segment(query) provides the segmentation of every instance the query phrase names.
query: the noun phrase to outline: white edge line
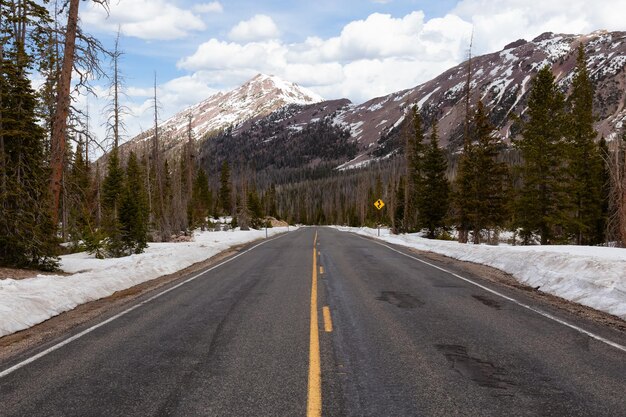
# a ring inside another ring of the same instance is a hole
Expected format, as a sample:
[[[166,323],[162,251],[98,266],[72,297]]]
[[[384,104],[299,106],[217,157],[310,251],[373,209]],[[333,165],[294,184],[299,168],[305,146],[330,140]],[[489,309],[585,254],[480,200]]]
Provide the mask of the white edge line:
[[[556,322],[579,332],[608,345],[624,352],[626,352],[626,347],[610,340],[565,321],[551,314],[526,304],[492,289],[436,265],[405,253],[385,244],[364,236],[351,232],[350,232],[363,239],[387,248],[402,255],[427,265],[444,272],[478,287],[486,291],[509,301],[517,305],[527,309]]]
[[[260,246],[271,241],[276,240],[285,236],[290,232],[287,232],[271,239],[266,240],[232,257],[185,280],[125,310],[75,335],[70,337],[47,349],[5,370],[0,372],[0,379],[27,365],[66,345],[103,326],[156,299],[192,281],[205,274],[230,262]]]

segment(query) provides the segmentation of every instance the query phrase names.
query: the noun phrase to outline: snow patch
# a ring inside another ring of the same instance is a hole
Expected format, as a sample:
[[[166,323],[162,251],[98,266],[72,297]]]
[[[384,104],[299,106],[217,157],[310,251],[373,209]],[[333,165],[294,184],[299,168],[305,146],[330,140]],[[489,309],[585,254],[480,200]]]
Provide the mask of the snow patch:
[[[63,312],[68,311],[81,304],[110,296],[114,293],[153,279],[176,272],[193,264],[209,258],[233,246],[266,237],[263,229],[250,231],[208,232],[196,233],[194,242],[166,243],[151,243],[144,253],[121,258],[99,260],[84,252],[61,257],[61,269],[74,275],[67,276],[43,275],[23,280],[5,279],[0,280],[0,337],[31,327]],[[268,234],[272,236],[288,230],[280,227],[268,229]]]

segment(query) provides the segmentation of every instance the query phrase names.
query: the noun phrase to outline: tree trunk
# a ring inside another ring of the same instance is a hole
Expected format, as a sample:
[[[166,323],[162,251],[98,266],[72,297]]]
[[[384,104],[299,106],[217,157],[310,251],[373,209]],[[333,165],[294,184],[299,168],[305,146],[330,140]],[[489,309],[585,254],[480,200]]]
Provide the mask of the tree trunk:
[[[53,119],[53,128],[51,134],[51,174],[50,189],[52,197],[52,213],[53,224],[56,226],[58,222],[58,215],[62,182],[63,169],[66,150],[66,135],[67,121],[70,104],[70,98],[71,78],[75,54],[75,49],[79,4],[79,0],[70,0],[64,52],[63,63],[59,80],[55,112]]]
[[[4,135],[2,114],[3,92],[0,87],[0,196],[3,196],[6,189],[6,173],[5,152]],[[0,39],[0,76],[2,73],[2,68],[4,61],[4,39]],[[0,31],[4,28],[3,24],[4,16],[3,12],[4,2],[0,0]]]

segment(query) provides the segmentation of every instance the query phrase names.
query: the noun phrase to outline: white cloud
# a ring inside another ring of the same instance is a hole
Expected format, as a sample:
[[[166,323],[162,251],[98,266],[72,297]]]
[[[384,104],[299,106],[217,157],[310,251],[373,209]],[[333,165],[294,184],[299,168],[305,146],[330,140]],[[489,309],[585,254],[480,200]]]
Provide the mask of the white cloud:
[[[206,27],[201,18],[195,15],[191,11],[182,9],[163,0],[120,0],[110,2],[110,13],[108,17],[103,8],[95,3],[89,3],[81,13],[81,19],[86,27],[94,27],[104,30],[114,32],[120,27],[125,36],[131,36],[146,40],[170,40],[184,38],[194,31],[203,31]]]
[[[259,14],[248,20],[239,22],[238,24],[233,27],[229,33],[229,39],[240,42],[257,41],[271,39],[275,39],[280,36],[280,32],[277,26],[270,16]]]
[[[269,16],[258,15],[233,27],[226,38],[213,38],[199,45],[194,53],[179,60],[178,67],[190,74],[159,85],[159,98],[163,107],[161,114],[164,119],[220,90],[224,91],[235,87],[259,72],[274,74],[309,88],[329,99],[346,97],[357,103],[396,91],[413,87],[434,77],[465,59],[471,31],[474,26],[474,55],[500,50],[506,44],[520,38],[530,39],[544,32],[587,33],[598,29],[623,30],[622,8],[624,0],[606,0],[590,7],[588,0],[463,0],[445,16],[427,20],[423,12],[416,11],[400,17],[375,13],[363,19],[347,23],[336,36],[328,37],[311,36],[297,43],[288,43],[281,40],[279,28]],[[194,30],[202,30],[203,22],[191,12],[166,5],[165,0],[120,0],[119,6],[112,2],[111,17],[105,27],[114,29],[120,21],[128,35],[128,28],[150,26],[138,37],[161,36],[183,36]],[[137,133],[139,123],[145,129],[151,126],[150,91],[131,87],[128,92],[135,118],[128,118],[129,134]],[[170,17],[163,7],[171,7],[174,17]],[[81,16],[87,24],[92,11]],[[102,17],[93,21],[102,26]],[[202,9],[194,8],[193,12],[200,13]]]
[[[214,2],[204,3],[198,4],[193,7],[193,10],[198,13],[206,14],[211,13],[222,13],[224,9],[223,8],[222,4],[218,1],[212,1]]]
[[[351,22],[345,26],[338,36],[325,39],[317,37],[311,37],[300,43],[289,44],[276,39],[248,42],[229,42],[212,38],[198,47],[195,53],[180,60],[178,64],[179,68],[213,75],[217,79],[230,79],[229,87],[239,84],[258,72],[271,73],[313,89],[325,97],[332,98],[348,97],[354,101],[360,101],[416,85],[433,77],[462,59],[471,31],[471,25],[452,15],[426,21],[421,10],[396,19],[388,14],[374,13],[365,19]]]
[[[567,33],[579,34],[592,32],[598,29],[617,30],[623,30],[624,25],[621,11],[624,10],[624,0],[605,0],[591,4],[588,0],[478,0],[462,0],[451,13],[453,13],[468,22],[472,22],[475,28],[476,52],[481,53],[489,52],[501,49],[507,43],[522,38],[529,40],[544,32]]]

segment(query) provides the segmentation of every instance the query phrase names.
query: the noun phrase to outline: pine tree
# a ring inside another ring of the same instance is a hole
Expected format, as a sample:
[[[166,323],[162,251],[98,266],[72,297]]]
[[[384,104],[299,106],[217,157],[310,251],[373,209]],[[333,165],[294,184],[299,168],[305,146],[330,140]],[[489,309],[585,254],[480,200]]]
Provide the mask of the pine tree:
[[[119,215],[119,223],[121,227],[121,237],[123,245],[123,252],[126,254],[136,253],[134,254],[142,253],[147,246],[148,218],[148,209],[147,196],[144,186],[144,174],[134,152],[130,152],[126,170],[126,182],[120,204]]]
[[[258,193],[254,184],[253,184],[248,188],[247,199],[248,211],[250,215],[250,226],[256,229],[262,226],[262,219],[264,216],[263,209],[259,198]]]
[[[396,191],[395,196],[395,210],[393,214],[394,219],[393,224],[393,230],[392,230],[394,234],[403,233],[405,230],[404,224],[405,204],[406,201],[405,196],[405,189],[406,189],[404,177],[400,177]]]
[[[539,233],[541,244],[549,244],[561,234],[564,223],[565,191],[563,186],[564,166],[562,155],[564,148],[564,128],[566,121],[563,96],[558,90],[550,67],[546,66],[540,70],[532,82],[528,105],[528,120],[523,126],[522,139],[515,142],[522,155],[523,163],[521,172],[523,183],[516,199],[516,220],[527,242],[533,233]]]
[[[449,183],[446,177],[447,167],[447,161],[443,152],[439,147],[437,125],[436,120],[433,125],[430,143],[425,152],[423,160],[423,175],[421,191],[417,200],[419,212],[419,224],[428,229],[428,238],[435,238],[436,229],[444,226],[444,219],[447,214],[449,203],[449,194],[450,188]]]
[[[224,161],[221,168],[220,185],[219,196],[220,202],[220,206],[222,210],[222,214],[227,215],[232,214],[232,197],[231,192],[230,173],[230,169],[227,161]]]
[[[505,163],[497,161],[501,142],[494,134],[494,128],[488,120],[483,103],[479,101],[472,123],[472,130],[475,143],[473,147],[473,170],[471,180],[471,194],[468,215],[473,226],[474,243],[480,243],[482,230],[488,231],[504,224],[507,217],[507,194],[506,190],[508,169]]]
[[[36,114],[37,101],[27,73],[29,58],[25,52],[24,45],[18,36],[13,50],[3,50],[0,75],[0,265],[54,269],[58,266],[57,247],[54,225],[49,215],[48,172],[46,168],[44,150],[45,132],[38,122]],[[18,21],[15,26],[20,26],[23,22]],[[5,30],[3,20],[0,25]]]
[[[578,49],[576,73],[573,80],[572,93],[569,99],[571,109],[567,126],[568,149],[568,177],[567,192],[570,199],[568,230],[576,239],[577,244],[599,243],[596,239],[596,228],[602,216],[603,163],[599,149],[594,140],[597,135],[593,127],[593,87],[589,78],[583,44]]]
[[[476,212],[474,193],[474,178],[476,170],[475,157],[475,148],[469,137],[464,143],[463,151],[459,159],[457,174],[455,179],[453,196],[454,208],[454,216],[459,234],[459,243],[467,243],[468,239],[468,231],[475,229],[472,219],[471,213]]]
[[[192,197],[190,203],[190,208],[189,212],[191,215],[189,222],[191,228],[200,227],[203,232],[206,226],[208,216],[212,203],[211,193],[210,192],[208,183],[208,179],[204,170],[201,167],[196,174],[192,189]]]
[[[118,149],[114,148],[109,155],[107,174],[103,182],[102,189],[102,202],[104,214],[103,225],[104,230],[107,237],[106,250],[108,255],[114,257],[125,256],[122,232],[122,225],[120,221],[120,209],[125,191],[125,182],[124,173],[119,160]]]
[[[422,163],[424,148],[424,139],[421,116],[416,105],[410,109],[410,116],[409,123],[405,124],[405,146],[407,173],[406,174],[406,185],[403,224],[405,232],[412,232],[418,229],[418,225],[417,218],[418,214],[417,203],[417,197],[421,191]]]
[[[92,188],[90,169],[88,161],[85,158],[84,141],[80,139],[76,149],[67,181],[68,198],[66,200],[69,206],[70,229],[70,233],[73,242],[77,243],[79,240],[83,240],[87,231],[91,229],[91,225],[93,221],[91,217],[90,196]]]

